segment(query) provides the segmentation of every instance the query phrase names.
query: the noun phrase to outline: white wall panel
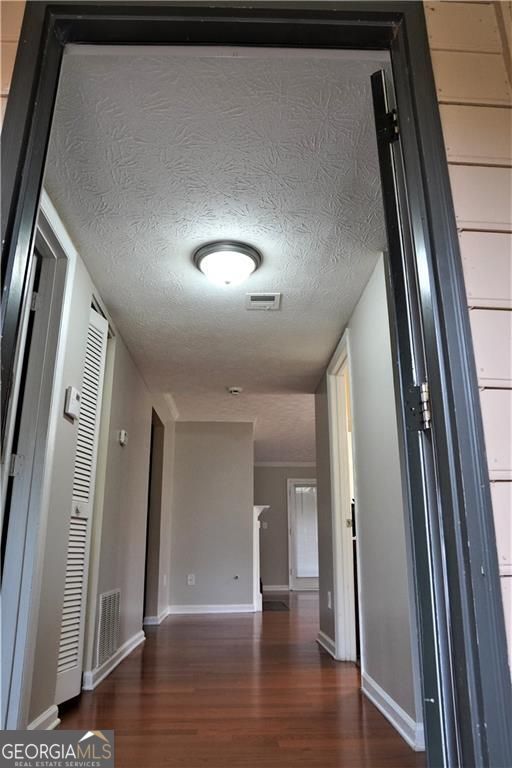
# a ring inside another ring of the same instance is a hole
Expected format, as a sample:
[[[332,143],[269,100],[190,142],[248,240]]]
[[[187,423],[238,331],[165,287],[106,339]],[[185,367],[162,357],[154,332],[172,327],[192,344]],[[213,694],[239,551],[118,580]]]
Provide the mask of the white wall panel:
[[[430,45],[432,49],[497,53],[501,53],[501,43],[497,24],[497,20],[493,5],[485,5],[470,3],[449,3],[435,2],[426,4],[425,8]]]
[[[480,107],[461,105],[447,105],[440,105],[441,117],[447,155],[449,162],[488,165],[512,165],[512,111],[503,107]]]
[[[475,166],[452,165],[449,169],[457,223],[459,229],[495,230],[508,232],[512,231],[512,171],[508,168],[502,168]]]
[[[508,106],[511,102],[511,87],[508,79],[503,56],[496,54],[464,53],[448,51],[432,51],[432,58],[439,102],[477,104],[497,106]]]
[[[467,296],[469,306],[490,307],[512,309],[512,234],[481,232],[462,231],[459,236],[464,271]]]
[[[512,575],[512,482],[496,482],[491,484],[491,490],[493,507],[500,572]]]
[[[512,387],[512,312],[505,310],[481,309],[472,309],[470,313],[470,317],[478,377],[481,384],[491,387]]]
[[[491,480],[512,480],[512,390],[488,389],[481,392],[481,401],[489,470]]]

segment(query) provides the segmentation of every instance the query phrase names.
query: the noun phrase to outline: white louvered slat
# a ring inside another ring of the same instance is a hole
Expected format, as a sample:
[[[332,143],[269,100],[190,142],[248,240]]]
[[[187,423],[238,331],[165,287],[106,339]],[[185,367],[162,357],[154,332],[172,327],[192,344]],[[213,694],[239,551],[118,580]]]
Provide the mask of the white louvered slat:
[[[91,479],[95,464],[95,443],[97,432],[97,423],[99,419],[98,402],[103,375],[106,340],[105,335],[91,324],[88,333],[81,394],[81,405],[77,439],[77,449],[73,485],[73,498],[82,502],[88,502],[91,494]]]
[[[63,615],[66,619],[66,626],[61,626],[61,632],[58,663],[58,673],[78,664],[78,657],[80,642],[80,622],[83,590],[80,583],[76,583],[75,579],[69,577],[78,570],[81,576],[83,575],[86,551],[86,536],[88,520],[72,516],[71,523],[71,535],[79,530],[82,535],[82,546],[76,549],[76,554],[71,555],[68,549],[65,591],[64,596]]]
[[[72,490],[72,509],[69,533],[64,598],[62,610],[56,694],[56,704],[60,703],[78,694],[81,688],[83,635],[86,603],[89,547],[95,483],[97,448],[108,328],[107,322],[95,311],[91,310],[86,346],[81,391],[81,404],[77,430],[77,438]]]

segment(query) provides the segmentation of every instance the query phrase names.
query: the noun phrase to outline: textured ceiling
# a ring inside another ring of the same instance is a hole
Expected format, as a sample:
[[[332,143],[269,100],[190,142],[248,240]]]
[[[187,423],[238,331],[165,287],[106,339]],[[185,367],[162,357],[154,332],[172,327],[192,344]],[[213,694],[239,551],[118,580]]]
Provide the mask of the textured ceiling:
[[[315,460],[315,427],[314,396],[310,394],[256,394],[246,393],[237,397],[214,391],[203,397],[198,398],[195,394],[182,394],[179,399],[180,415],[190,413],[195,420],[210,420],[213,414],[215,420],[228,421],[255,421],[255,462],[309,462]]]
[[[73,46],[64,58],[45,184],[137,364],[154,392],[172,392],[182,419],[256,419],[256,453],[258,461],[308,461],[314,458],[312,393],[385,242],[371,108],[369,74],[382,67],[382,54],[354,59],[357,54],[229,49],[107,49]],[[242,286],[226,289],[211,285],[191,264],[191,254],[200,244],[220,238],[239,239],[255,245],[263,254],[263,266]],[[278,312],[246,311],[244,294],[248,291],[282,291],[282,309]],[[241,385],[246,393],[235,401],[224,391],[228,385]]]

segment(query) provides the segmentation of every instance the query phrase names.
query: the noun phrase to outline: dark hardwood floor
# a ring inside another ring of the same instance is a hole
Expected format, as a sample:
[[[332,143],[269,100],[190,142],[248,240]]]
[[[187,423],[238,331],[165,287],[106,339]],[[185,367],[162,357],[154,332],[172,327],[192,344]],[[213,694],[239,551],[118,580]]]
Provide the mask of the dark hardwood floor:
[[[116,729],[116,765],[120,768],[204,768],[360,768],[418,768],[425,765],[424,754],[414,753],[373,705],[360,693],[358,669],[350,663],[336,663],[315,642],[318,625],[318,602],[315,594],[292,594],[290,611],[266,611],[263,615],[243,614],[169,617],[160,627],[146,627],[147,641],[127,658],[94,692],[84,694],[62,714],[62,728]]]

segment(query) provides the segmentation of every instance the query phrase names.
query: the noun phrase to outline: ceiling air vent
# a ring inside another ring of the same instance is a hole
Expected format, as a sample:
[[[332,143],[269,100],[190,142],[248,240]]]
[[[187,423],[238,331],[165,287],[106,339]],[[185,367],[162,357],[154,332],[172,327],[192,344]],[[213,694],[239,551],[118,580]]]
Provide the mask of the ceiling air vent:
[[[281,292],[273,293],[266,292],[264,293],[250,293],[246,294],[246,308],[249,310],[279,310],[281,303]]]

